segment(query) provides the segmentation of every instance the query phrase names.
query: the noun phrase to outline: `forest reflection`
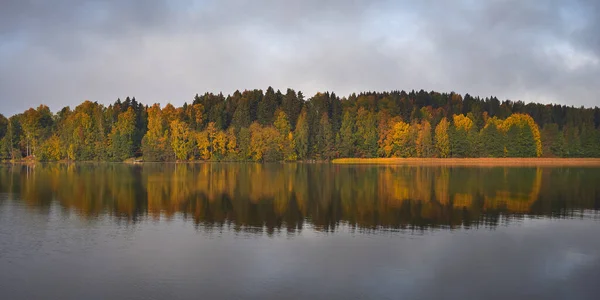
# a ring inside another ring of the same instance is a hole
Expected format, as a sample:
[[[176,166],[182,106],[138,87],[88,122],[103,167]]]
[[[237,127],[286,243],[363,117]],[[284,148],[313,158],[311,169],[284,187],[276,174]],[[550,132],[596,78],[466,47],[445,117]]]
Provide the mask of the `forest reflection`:
[[[361,166],[292,163],[286,164],[201,163],[195,164],[146,164],[140,165],[79,163],[72,164],[0,165],[0,193],[6,193],[25,202],[29,207],[42,211],[49,210],[52,203],[59,203],[67,213],[76,212],[80,217],[93,219],[98,216],[107,215],[133,222],[145,219],[173,218],[181,216],[209,229],[230,226],[240,231],[284,230],[294,233],[308,224],[321,231],[334,231],[342,224],[365,230],[394,229],[422,230],[427,228],[492,227],[504,222],[519,220],[526,216],[556,218],[574,218],[590,212],[595,216],[600,208],[600,168],[502,168],[375,166]]]

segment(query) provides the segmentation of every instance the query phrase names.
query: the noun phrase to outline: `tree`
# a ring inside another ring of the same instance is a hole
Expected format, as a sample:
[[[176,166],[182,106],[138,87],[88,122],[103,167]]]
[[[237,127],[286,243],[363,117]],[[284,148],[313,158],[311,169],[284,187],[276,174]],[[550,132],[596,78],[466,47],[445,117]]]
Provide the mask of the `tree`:
[[[212,156],[211,149],[210,151],[211,145],[208,133],[207,131],[203,131],[201,132],[197,132],[195,137],[196,139],[197,148],[199,152],[200,158],[204,160],[210,160]]]
[[[303,95],[297,95],[293,89],[287,89],[287,91],[283,98],[281,107],[288,117],[290,121],[291,130],[295,130],[296,122],[301,111],[303,106],[303,99],[300,97]]]
[[[198,104],[188,105],[185,110],[185,114],[191,129],[198,131],[202,130],[203,126],[204,118],[204,106],[200,103],[196,103]]]
[[[251,116],[251,110],[250,101],[245,92],[243,96],[238,103],[232,119],[232,126],[239,129],[245,127],[249,127],[252,121]]]
[[[262,125],[267,125],[273,123],[274,114],[277,107],[277,99],[274,91],[272,87],[268,87],[268,88],[263,99],[259,102],[257,112],[257,118],[258,122]]]
[[[250,126],[251,137],[250,146],[250,150],[253,160],[258,162],[267,161],[276,161],[281,159],[280,153],[277,148],[278,148],[277,142],[279,133],[276,128],[269,126],[264,127],[256,122]]]
[[[26,156],[32,155],[37,147],[38,146],[41,128],[40,123],[41,116],[37,110],[31,108],[23,113],[22,120],[22,125],[24,136],[24,142],[26,146]]]
[[[238,153],[239,159],[243,161],[248,160],[251,154],[251,150],[250,146],[251,140],[251,133],[248,127],[242,127],[239,132],[237,140],[238,141],[239,149]]]
[[[462,115],[454,115],[452,125],[449,130],[450,143],[451,149],[451,153],[453,157],[466,157],[471,156],[473,152],[473,148],[469,140],[469,132],[474,127],[472,120],[466,116],[461,114]]]
[[[446,118],[443,118],[435,128],[435,147],[437,151],[437,156],[443,158],[449,157],[450,153],[450,142],[448,132],[449,127],[449,123]]]
[[[134,110],[130,107],[127,111],[118,115],[118,121],[113,127],[109,137],[110,141],[110,155],[112,160],[117,161],[122,161],[133,156],[134,144],[133,146],[136,118]]]
[[[217,158],[219,160],[223,159],[227,153],[227,135],[226,133],[222,131],[218,131],[215,135],[213,140],[212,142],[213,152],[213,156]]]
[[[346,110],[343,115],[341,127],[338,140],[339,148],[341,157],[350,157],[354,156],[356,140],[355,135],[355,120],[353,115],[351,111]]]
[[[507,156],[512,157],[538,157],[542,156],[542,148],[541,135],[538,126],[529,115],[521,114],[512,114],[502,122],[501,129],[506,134],[506,146]]]
[[[360,155],[364,157],[376,157],[377,153],[377,143],[378,139],[377,132],[376,122],[374,113],[365,109],[361,107],[358,109],[356,119],[356,133],[357,149]]]
[[[420,124],[418,124],[417,132],[416,147],[416,155],[419,157],[432,157],[434,154],[434,149],[432,135],[432,129],[430,123],[426,120],[422,120]]]
[[[546,157],[565,157],[565,142],[563,134],[556,123],[546,123],[541,132],[541,136],[543,152]]]
[[[319,129],[319,134],[317,137],[317,149],[319,149],[319,155],[321,159],[325,159],[327,160],[331,159],[334,155],[334,135],[332,127],[327,113],[323,113],[320,119],[319,125],[320,131]]]
[[[187,124],[178,120],[173,120],[170,125],[171,142],[171,146],[174,152],[177,159],[183,161],[188,160],[192,152],[194,144],[189,127]]]
[[[174,153],[169,141],[167,123],[159,104],[155,104],[147,109],[148,121],[148,129],[142,141],[142,151],[145,161],[164,161],[174,159]]]
[[[8,127],[8,120],[4,115],[0,114],[0,140],[5,137]]]
[[[64,157],[63,152],[63,146],[60,139],[57,135],[53,135],[43,143],[40,148],[39,154],[37,158],[41,161],[59,161]]]
[[[238,158],[238,148],[237,139],[234,127],[230,127],[227,131],[227,143],[226,147],[227,151],[227,159],[232,160],[233,160]]]
[[[483,155],[487,157],[504,157],[504,135],[500,131],[497,126],[495,122],[490,122],[485,125],[481,132],[481,138],[484,142],[483,147]]]
[[[279,149],[283,155],[283,159],[287,161],[291,161],[296,160],[295,147],[293,137],[288,119],[286,113],[281,110],[276,111],[276,118],[274,124],[275,127],[279,133],[277,142]]]
[[[307,112],[305,108],[303,108],[299,116],[296,124],[296,128],[294,134],[295,139],[296,151],[299,159],[303,160],[308,158],[309,144],[309,126],[308,121]]]
[[[413,131],[410,124],[406,123],[403,121],[399,121],[394,123],[391,130],[392,146],[392,157],[411,157],[415,155],[416,150],[413,143],[412,134]]]

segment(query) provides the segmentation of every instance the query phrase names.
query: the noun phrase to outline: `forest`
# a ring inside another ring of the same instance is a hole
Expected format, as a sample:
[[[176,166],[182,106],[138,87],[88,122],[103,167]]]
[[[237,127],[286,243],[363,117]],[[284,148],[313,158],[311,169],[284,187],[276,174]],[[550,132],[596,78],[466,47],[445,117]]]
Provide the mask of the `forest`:
[[[54,114],[45,104],[8,118],[0,114],[0,161],[123,161],[133,158],[148,161],[281,161],[331,160],[335,158],[422,157],[600,157],[600,109],[506,100],[501,101],[494,97],[480,98],[465,94],[417,91],[366,92],[339,98],[334,92],[318,93],[306,99],[303,93],[288,89],[283,93],[270,87],[265,91],[256,89],[235,92],[231,95],[207,93],[195,96],[191,102],[179,107],[155,104],[147,106],[130,97],[107,106],[86,100],[73,109],[67,106]]]

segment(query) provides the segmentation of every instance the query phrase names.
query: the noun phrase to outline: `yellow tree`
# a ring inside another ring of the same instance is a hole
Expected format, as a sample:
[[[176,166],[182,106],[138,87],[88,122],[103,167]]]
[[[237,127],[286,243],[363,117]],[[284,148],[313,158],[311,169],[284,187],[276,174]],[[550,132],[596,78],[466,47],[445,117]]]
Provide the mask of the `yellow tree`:
[[[206,130],[201,132],[196,133],[195,137],[196,139],[197,148],[199,152],[200,156],[203,160],[208,160],[211,158],[210,143],[208,136],[208,132]]]
[[[379,134],[379,138],[378,142],[380,154],[386,157],[391,157],[394,153],[394,132],[393,128],[396,123],[402,122],[400,117],[394,117],[392,118],[387,118],[387,120],[380,120],[378,128]],[[385,119],[387,115],[383,114],[383,118]]]
[[[435,147],[437,151],[437,155],[442,158],[447,158],[450,154],[450,142],[448,133],[449,123],[446,118],[442,118],[442,119],[436,127],[435,130]]]
[[[180,160],[188,160],[193,149],[193,141],[191,138],[191,133],[189,127],[186,123],[179,120],[173,120],[170,125],[171,145],[177,159]]]
[[[426,120],[422,120],[420,124],[418,124],[416,143],[416,152],[418,157],[431,157],[433,154],[433,145],[432,138],[431,127],[430,123]]]
[[[463,130],[468,133],[473,126],[473,121],[469,118],[462,114],[458,114],[460,115],[454,115],[453,117],[453,121],[455,128],[459,130]]]
[[[279,138],[279,132],[273,126],[269,126],[263,127],[255,121],[250,127],[251,136],[250,145],[250,150],[253,160],[258,161],[268,160],[269,161],[278,159],[278,154],[279,154],[277,142]]]
[[[211,157],[216,155],[217,154],[215,150],[214,144],[214,140],[215,140],[217,134],[217,130],[214,122],[209,122],[206,128],[207,135],[209,143],[209,150],[211,153]]]
[[[186,116],[190,123],[193,130],[201,130],[204,119],[203,117],[204,111],[204,107],[202,104],[198,103],[197,104],[189,105],[186,108],[185,112]]]
[[[226,133],[222,131],[218,131],[215,135],[215,136],[212,142],[213,151],[214,155],[215,155],[220,158],[223,158],[227,152],[227,135]]]
[[[155,104],[147,109],[148,121],[148,130],[142,140],[142,152],[146,161],[160,161],[164,160],[169,156],[167,153],[169,148],[167,123],[159,104]]]
[[[236,156],[238,151],[237,146],[237,140],[235,132],[235,129],[232,125],[227,131],[227,154],[232,158]]]
[[[402,121],[399,121],[394,123],[392,127],[391,132],[393,143],[393,150],[392,155],[402,157],[410,157],[412,152],[411,137],[411,125]]]
[[[278,110],[275,114],[276,120],[275,118],[274,125],[279,133],[277,142],[279,150],[282,152],[284,159],[288,161],[296,159],[295,150],[295,146],[293,140],[293,136],[291,132],[290,124],[287,117],[286,113],[282,110]]]
[[[49,139],[44,142],[41,147],[40,156],[37,158],[43,161],[57,161],[63,158],[63,151],[61,142],[60,138],[56,135],[52,135]]]

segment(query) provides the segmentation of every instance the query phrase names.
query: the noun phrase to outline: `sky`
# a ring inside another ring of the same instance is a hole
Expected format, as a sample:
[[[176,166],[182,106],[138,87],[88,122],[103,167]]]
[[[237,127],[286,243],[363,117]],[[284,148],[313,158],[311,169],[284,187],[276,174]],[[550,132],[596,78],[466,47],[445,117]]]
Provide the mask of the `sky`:
[[[532,102],[568,104],[578,106],[600,106],[600,0],[457,0],[453,1],[315,0],[291,1],[263,0],[133,0],[129,1],[113,0],[2,0],[0,4],[0,113],[11,115],[44,103],[54,111],[89,100],[105,104],[130,96],[145,104],[155,103],[180,105],[192,101],[195,94],[209,92],[229,94],[237,90],[273,87],[283,91],[291,87],[309,96],[319,91],[332,91],[341,96],[363,91],[406,90],[433,90]]]

